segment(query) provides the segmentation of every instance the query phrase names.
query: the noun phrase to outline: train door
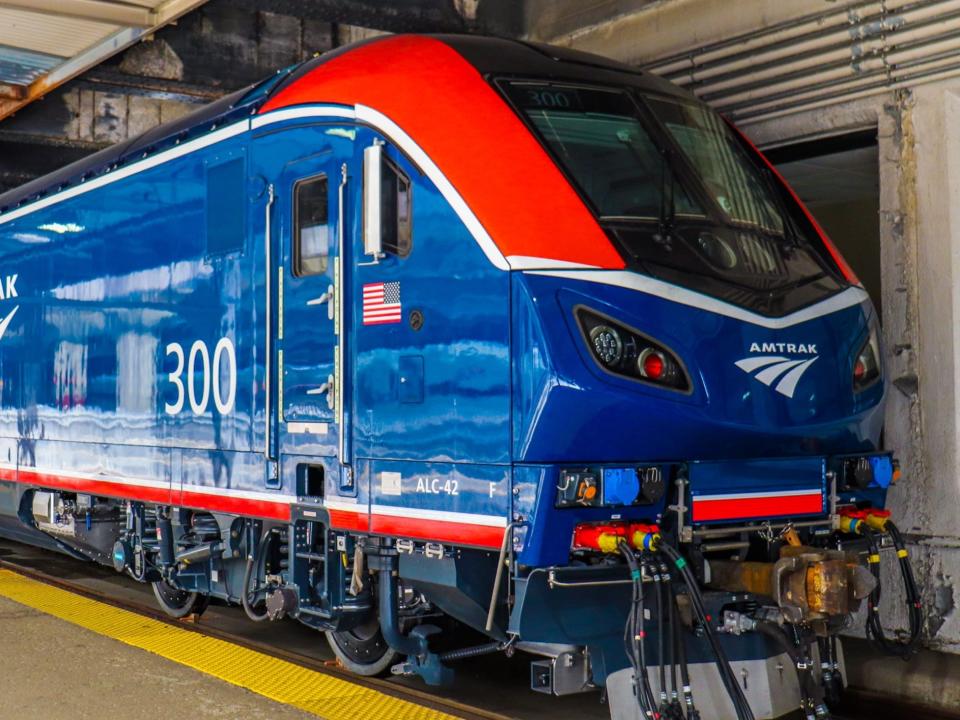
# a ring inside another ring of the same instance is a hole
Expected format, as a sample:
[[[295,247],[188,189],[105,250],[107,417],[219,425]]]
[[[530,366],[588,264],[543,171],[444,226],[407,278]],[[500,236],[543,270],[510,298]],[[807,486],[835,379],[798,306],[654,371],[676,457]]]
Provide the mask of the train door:
[[[335,410],[338,339],[335,312],[335,272],[343,210],[341,183],[353,160],[352,128],[317,124],[304,127],[274,129],[254,137],[254,180],[261,185],[264,199],[260,209],[266,225],[264,255],[268,267],[264,275],[266,328],[267,362],[263,400],[267,418],[265,452],[272,460],[287,454],[333,456],[338,454],[338,430]]]

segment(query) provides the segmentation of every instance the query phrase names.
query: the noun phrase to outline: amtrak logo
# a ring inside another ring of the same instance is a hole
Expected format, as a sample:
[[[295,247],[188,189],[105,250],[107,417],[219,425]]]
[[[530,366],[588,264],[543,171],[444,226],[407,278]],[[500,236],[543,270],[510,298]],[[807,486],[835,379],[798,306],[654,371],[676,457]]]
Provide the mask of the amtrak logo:
[[[758,381],[788,398],[792,398],[798,383],[806,371],[819,357],[816,353],[816,344],[776,343],[751,343],[750,352],[772,352],[813,355],[807,358],[793,359],[779,354],[752,356],[736,361],[735,365]]]
[[[10,299],[18,297],[16,286],[18,275],[6,276],[5,283],[0,284],[0,300]],[[0,321],[0,339],[2,339],[19,308],[19,305],[15,305]]]

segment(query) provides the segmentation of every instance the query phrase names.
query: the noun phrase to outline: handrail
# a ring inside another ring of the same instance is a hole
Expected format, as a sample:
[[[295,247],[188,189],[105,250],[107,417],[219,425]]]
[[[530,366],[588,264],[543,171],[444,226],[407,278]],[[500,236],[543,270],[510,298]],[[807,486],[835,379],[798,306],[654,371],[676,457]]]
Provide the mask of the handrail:
[[[265,397],[264,409],[265,413],[265,440],[264,455],[267,460],[272,460],[271,403],[272,345],[272,268],[271,212],[275,199],[274,184],[269,184],[267,188],[268,197],[265,209],[265,227],[264,236],[265,258],[265,342],[266,346],[265,363],[265,379],[264,383]]]

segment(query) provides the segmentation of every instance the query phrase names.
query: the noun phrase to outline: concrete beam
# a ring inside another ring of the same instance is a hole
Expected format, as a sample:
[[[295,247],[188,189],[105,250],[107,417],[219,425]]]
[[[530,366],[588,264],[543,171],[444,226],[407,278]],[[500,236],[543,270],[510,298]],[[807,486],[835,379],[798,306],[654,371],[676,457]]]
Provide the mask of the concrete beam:
[[[639,3],[640,7],[631,12],[627,6],[639,4],[622,2],[625,13],[569,29],[557,35],[550,35],[564,24],[555,22],[537,22],[534,18],[525,30],[528,38],[548,42],[602,55],[631,64],[642,65],[653,60],[685,52],[692,48],[721,42],[750,30],[760,31],[771,26],[816,13],[842,13],[850,2],[840,3],[824,0],[737,0],[736,12],[732,12],[729,3],[694,0],[674,0],[670,2]],[[580,4],[575,1],[561,0],[570,9]],[[555,9],[546,19],[555,18],[559,11]],[[527,0],[533,4],[543,0]]]

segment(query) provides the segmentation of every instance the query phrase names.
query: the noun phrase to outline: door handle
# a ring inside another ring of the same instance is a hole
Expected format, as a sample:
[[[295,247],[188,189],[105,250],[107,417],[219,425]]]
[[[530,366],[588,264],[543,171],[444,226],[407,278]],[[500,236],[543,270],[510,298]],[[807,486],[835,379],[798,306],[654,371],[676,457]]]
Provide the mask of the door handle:
[[[328,307],[328,319],[333,319],[334,313],[334,304],[333,302],[335,295],[334,287],[331,283],[325,293],[318,297],[308,300],[306,304],[308,306],[315,306],[327,303]]]
[[[328,407],[332,410],[334,407],[335,398],[334,387],[334,375],[329,375],[326,383],[318,387],[307,390],[306,394],[311,396],[327,394],[327,401]]]

